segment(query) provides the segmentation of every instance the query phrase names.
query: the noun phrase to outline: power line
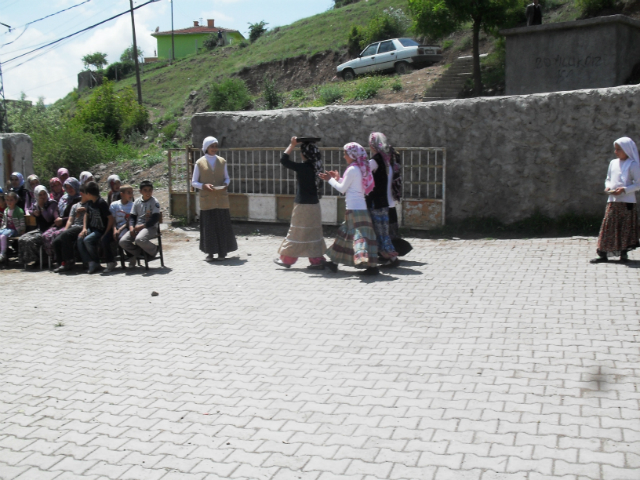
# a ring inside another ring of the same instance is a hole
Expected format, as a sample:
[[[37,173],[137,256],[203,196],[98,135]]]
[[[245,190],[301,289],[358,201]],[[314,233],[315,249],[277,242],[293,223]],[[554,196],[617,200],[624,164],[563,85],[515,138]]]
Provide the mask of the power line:
[[[88,27],[42,46],[30,51],[12,58],[1,63],[5,65],[18,59],[59,43],[72,37],[90,30],[110,21],[115,19],[121,16],[131,14],[131,9],[124,12],[120,13],[98,23]],[[152,3],[159,1],[160,0],[150,0],[140,5],[135,7],[134,6],[132,10],[136,10]],[[27,60],[29,61],[33,59]],[[23,62],[23,64],[27,62]]]
[[[16,29],[24,27],[27,27],[31,25],[62,13],[67,11],[73,9],[90,2],[91,0],[86,0],[80,3],[43,17],[27,23],[21,26],[13,28]],[[13,40],[12,42],[9,43],[13,43]],[[4,44],[7,45],[9,44]]]

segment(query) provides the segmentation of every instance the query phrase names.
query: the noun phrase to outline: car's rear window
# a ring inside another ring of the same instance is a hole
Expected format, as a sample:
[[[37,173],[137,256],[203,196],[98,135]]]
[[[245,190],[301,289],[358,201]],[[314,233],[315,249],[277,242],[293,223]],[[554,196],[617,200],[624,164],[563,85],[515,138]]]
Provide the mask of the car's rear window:
[[[420,44],[414,40],[409,38],[401,38],[397,40],[405,47],[417,46],[421,45]]]

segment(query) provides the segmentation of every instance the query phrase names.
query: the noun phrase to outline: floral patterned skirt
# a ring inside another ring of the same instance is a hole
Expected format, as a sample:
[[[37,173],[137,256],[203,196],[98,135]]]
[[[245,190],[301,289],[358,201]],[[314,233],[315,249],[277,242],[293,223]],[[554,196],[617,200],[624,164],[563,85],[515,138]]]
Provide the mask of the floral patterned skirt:
[[[624,252],[638,248],[640,245],[639,239],[640,235],[637,210],[637,204],[633,203],[611,202],[607,204],[605,216],[600,230],[597,247],[598,253],[610,257],[615,257],[619,256]]]
[[[333,245],[325,252],[332,262],[339,263],[349,266],[366,267],[375,267],[378,262],[378,247],[375,233],[368,210],[346,210],[345,217],[345,221],[340,227]]]

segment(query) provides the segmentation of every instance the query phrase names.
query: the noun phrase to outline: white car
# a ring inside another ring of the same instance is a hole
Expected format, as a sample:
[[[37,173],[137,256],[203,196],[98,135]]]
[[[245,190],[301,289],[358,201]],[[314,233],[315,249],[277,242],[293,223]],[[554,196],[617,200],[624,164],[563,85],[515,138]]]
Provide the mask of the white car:
[[[414,68],[422,68],[438,62],[442,60],[441,49],[437,46],[424,46],[410,38],[398,38],[374,43],[366,47],[358,57],[337,67],[337,74],[346,81],[352,80],[358,75],[370,72],[374,72],[394,70],[400,74],[407,74]]]

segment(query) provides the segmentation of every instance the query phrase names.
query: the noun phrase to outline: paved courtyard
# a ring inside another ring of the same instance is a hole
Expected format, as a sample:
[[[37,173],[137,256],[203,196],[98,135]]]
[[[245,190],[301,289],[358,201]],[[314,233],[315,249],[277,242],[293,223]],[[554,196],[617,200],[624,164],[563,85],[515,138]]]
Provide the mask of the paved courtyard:
[[[401,267],[376,278],[362,278],[349,271],[337,273],[278,269],[272,262],[280,237],[240,237],[239,258],[220,263],[205,264],[193,233],[166,243],[166,269],[97,275],[60,276],[47,272],[0,271],[0,480],[140,479],[357,480],[392,479],[476,480],[640,480],[640,253],[633,251],[631,264],[588,265],[596,247],[594,238],[514,240],[411,240],[415,248]]]

